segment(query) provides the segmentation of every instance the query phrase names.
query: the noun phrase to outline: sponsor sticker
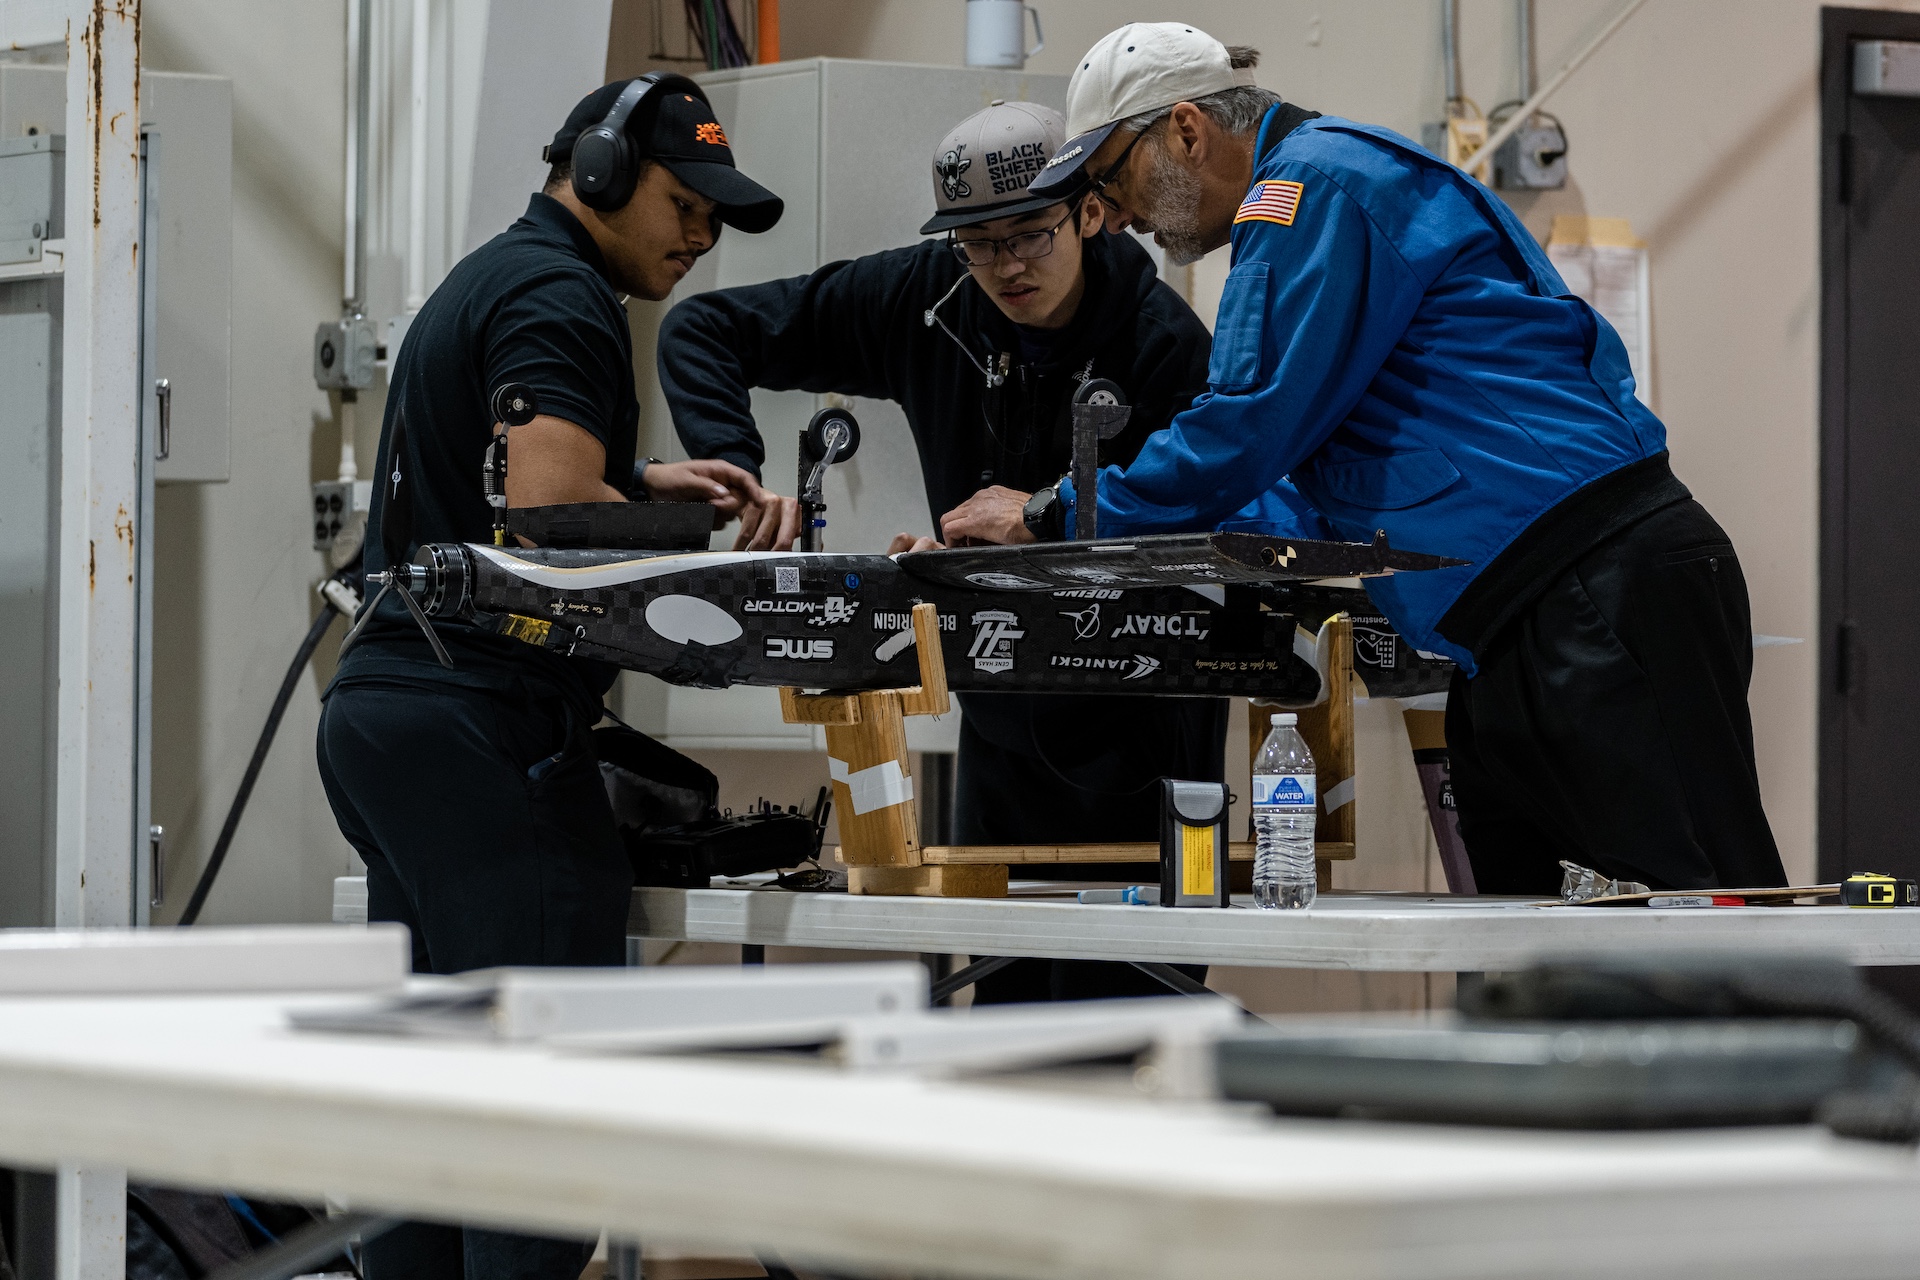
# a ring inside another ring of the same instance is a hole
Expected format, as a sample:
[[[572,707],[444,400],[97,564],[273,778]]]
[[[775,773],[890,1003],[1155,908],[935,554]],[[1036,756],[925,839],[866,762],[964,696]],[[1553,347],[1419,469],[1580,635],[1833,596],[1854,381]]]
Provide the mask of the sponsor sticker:
[[[1072,621],[1075,628],[1075,639],[1081,641],[1095,638],[1100,630],[1101,618],[1101,604],[1097,601],[1078,611],[1060,611],[1059,615]]]
[[[1072,654],[1054,654],[1049,657],[1049,667],[1059,669],[1120,672],[1123,680],[1141,679],[1161,671],[1162,665],[1158,659],[1146,654],[1135,653],[1130,655],[1110,656],[1096,656]]]
[[[1050,594],[1055,599],[1085,599],[1105,601],[1116,601],[1122,599],[1123,591],[1110,588],[1077,588],[1073,589],[1056,590]]]
[[[1211,615],[1203,612],[1190,612],[1178,614],[1127,615],[1108,633],[1110,639],[1126,636],[1150,636],[1202,640],[1209,636]]]
[[[557,599],[549,602],[548,610],[556,616],[565,616],[569,615],[601,617],[606,615],[606,606],[580,601],[565,601]]]
[[[1273,659],[1222,659],[1206,658],[1193,660],[1192,668],[1195,673],[1222,673],[1275,672],[1281,669],[1280,661]]]
[[[977,631],[968,652],[976,669],[989,674],[1002,674],[1013,669],[1016,643],[1025,636],[1018,614],[1005,610],[987,610],[973,613],[970,621]]]
[[[1006,590],[1021,590],[1044,589],[1051,584],[1015,574],[996,572],[977,572],[966,575],[968,582],[978,586]]]
[[[903,611],[881,611],[872,612],[872,630],[895,632],[902,630],[911,630],[913,624],[912,613]],[[942,632],[953,632],[957,630],[957,614],[938,614],[939,628]]]
[[[804,616],[810,626],[819,627],[840,625],[853,620],[860,609],[860,602],[837,595],[818,600],[796,599],[750,599],[742,605],[743,612]]]
[[[830,638],[768,636],[765,642],[765,656],[770,659],[802,661],[830,661],[834,655],[834,641]]]
[[[1365,664],[1385,669],[1394,667],[1397,659],[1397,647],[1399,636],[1389,629],[1361,626],[1356,623],[1352,633],[1356,660]]]
[[[1097,584],[1120,583],[1130,581],[1127,575],[1098,566],[1066,566],[1053,570],[1061,577]]]

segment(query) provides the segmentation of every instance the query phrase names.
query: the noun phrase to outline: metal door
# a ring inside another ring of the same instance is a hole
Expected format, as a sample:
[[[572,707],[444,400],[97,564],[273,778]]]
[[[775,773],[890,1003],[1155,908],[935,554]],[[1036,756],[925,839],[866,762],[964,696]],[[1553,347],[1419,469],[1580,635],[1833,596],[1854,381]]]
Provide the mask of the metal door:
[[[1859,91],[1854,55],[1863,41],[1920,41],[1920,15],[1830,7],[1822,13],[1822,489],[1821,614],[1826,626],[1820,697],[1820,860],[1823,879],[1865,869],[1920,876],[1920,842],[1914,839],[1915,796],[1920,787],[1920,486],[1920,209],[1920,84],[1912,97]]]

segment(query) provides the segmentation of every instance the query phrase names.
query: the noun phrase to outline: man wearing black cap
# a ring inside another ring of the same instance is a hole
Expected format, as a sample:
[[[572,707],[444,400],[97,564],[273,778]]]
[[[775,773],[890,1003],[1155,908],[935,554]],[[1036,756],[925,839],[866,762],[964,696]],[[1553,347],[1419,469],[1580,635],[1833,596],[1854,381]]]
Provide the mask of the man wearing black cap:
[[[688,453],[757,470],[766,454],[748,403],[753,386],[892,399],[903,407],[920,456],[933,529],[948,540],[1028,540],[1020,507],[1069,467],[1070,396],[1088,378],[1112,379],[1135,407],[1126,430],[1102,449],[1104,460],[1121,465],[1204,388],[1210,338],[1193,311],[1156,276],[1151,259],[1133,240],[1103,233],[1099,204],[1073,191],[1035,199],[1025,189],[1065,138],[1063,117],[1038,103],[995,103],[955,127],[933,153],[934,215],[921,230],[943,238],[825,266],[809,276],[711,292],[682,301],[666,318],[657,347],[661,385]],[[1226,705],[1215,699],[963,693],[955,812],[956,838],[963,845],[1157,840],[1157,778],[1222,778]],[[979,984],[976,1000],[1039,999],[1164,992],[1128,965],[1036,960],[1020,962]],[[743,517],[740,546],[783,547],[795,536],[790,499]],[[1096,617],[1101,592],[1045,602],[1049,608]],[[1072,868],[1087,879],[1138,879],[1136,863]],[[988,508],[1009,513],[993,528],[977,523]],[[892,551],[915,544],[903,533]]]
[[[722,461],[635,464],[638,412],[624,295],[663,299],[726,225],[757,233],[778,221],[782,202],[737,171],[725,135],[696,86],[679,78],[612,83],[581,101],[547,150],[550,178],[519,221],[456,265],[415,318],[393,368],[366,544],[366,569],[384,570],[388,521],[408,557],[421,542],[488,542],[493,519],[482,490],[483,457],[495,428],[488,406],[493,388],[523,382],[536,393],[541,415],[513,429],[506,499],[513,506],[654,499],[709,500],[719,521],[770,500],[748,471]],[[454,663],[443,669],[397,599],[389,597],[329,686],[318,738],[319,769],[340,828],[367,865],[369,920],[404,922],[412,932],[416,971],[446,973],[499,965],[623,965],[631,874],[588,739],[615,671],[448,619],[434,624]],[[592,1244],[409,1223],[366,1245],[367,1280],[576,1280]]]

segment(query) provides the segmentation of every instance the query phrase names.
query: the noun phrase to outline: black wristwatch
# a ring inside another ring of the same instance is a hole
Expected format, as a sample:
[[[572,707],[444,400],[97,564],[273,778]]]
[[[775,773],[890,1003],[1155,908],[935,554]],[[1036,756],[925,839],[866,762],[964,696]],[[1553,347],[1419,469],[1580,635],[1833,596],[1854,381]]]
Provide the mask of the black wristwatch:
[[[1064,504],[1058,499],[1057,484],[1037,490],[1023,506],[1023,524],[1038,542],[1059,541],[1064,538]]]
[[[645,471],[649,466],[663,463],[660,458],[648,457],[636,461],[632,466],[631,485],[627,491],[628,499],[636,501],[651,501],[650,495],[645,487],[644,479]]]

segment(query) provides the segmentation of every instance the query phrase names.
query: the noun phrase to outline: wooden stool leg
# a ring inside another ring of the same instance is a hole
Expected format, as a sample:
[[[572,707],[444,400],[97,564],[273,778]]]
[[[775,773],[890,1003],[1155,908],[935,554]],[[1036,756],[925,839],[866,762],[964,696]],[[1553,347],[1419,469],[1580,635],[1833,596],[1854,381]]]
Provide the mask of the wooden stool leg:
[[[851,866],[916,866],[920,864],[920,839],[899,694],[893,690],[859,694],[859,723],[825,726],[835,809],[838,816],[842,860]]]
[[[1328,622],[1330,649],[1327,676],[1327,698],[1320,705],[1299,712],[1299,729],[1315,759],[1321,811],[1316,822],[1316,844],[1352,844],[1356,841],[1356,828],[1352,630],[1350,619],[1342,615]],[[1330,888],[1330,861],[1316,858],[1319,887]]]

